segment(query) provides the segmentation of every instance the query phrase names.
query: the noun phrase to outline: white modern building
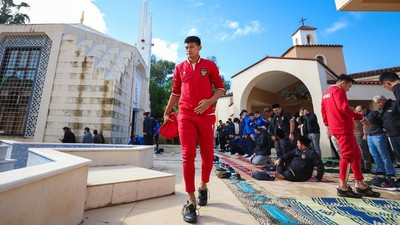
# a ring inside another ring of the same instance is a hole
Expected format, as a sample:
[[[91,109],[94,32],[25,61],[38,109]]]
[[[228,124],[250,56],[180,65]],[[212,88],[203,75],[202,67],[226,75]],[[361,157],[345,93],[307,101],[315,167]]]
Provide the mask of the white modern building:
[[[147,0],[143,1],[139,34],[140,43],[137,47],[122,42],[82,24],[37,24],[15,25],[0,25],[0,135],[6,136],[23,137],[36,142],[59,142],[59,138],[63,138],[63,127],[70,127],[80,143],[84,127],[92,129],[102,130],[107,143],[127,143],[131,134],[135,134],[142,130],[142,114],[145,110],[150,108],[149,87],[151,44],[151,15],[147,13]]]

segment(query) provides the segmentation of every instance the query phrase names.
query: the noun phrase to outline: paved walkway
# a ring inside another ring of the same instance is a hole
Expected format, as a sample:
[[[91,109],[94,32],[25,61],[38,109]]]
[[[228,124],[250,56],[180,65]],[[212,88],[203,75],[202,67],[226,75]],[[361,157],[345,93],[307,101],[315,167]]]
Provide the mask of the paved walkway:
[[[184,184],[182,176],[180,146],[172,147],[164,147],[166,153],[155,156],[154,165],[154,170],[162,171],[176,175],[175,195],[152,199],[133,203],[93,210],[85,211],[83,225],[128,225],[169,224],[173,225],[186,224],[182,219],[181,209],[187,198],[184,188]],[[200,213],[197,224],[246,225],[251,225],[260,224],[232,192],[222,179],[217,178],[213,171],[209,185],[210,192],[209,204],[199,209]],[[271,196],[287,198],[294,197],[336,197],[336,182],[328,183],[322,183],[304,182],[300,183],[283,181],[251,181],[250,183],[254,184],[266,190],[270,190]],[[399,192],[383,191],[381,199],[393,199],[400,200]],[[196,181],[198,185],[200,170],[200,159],[198,154],[196,165]],[[329,178],[329,174],[323,177]]]

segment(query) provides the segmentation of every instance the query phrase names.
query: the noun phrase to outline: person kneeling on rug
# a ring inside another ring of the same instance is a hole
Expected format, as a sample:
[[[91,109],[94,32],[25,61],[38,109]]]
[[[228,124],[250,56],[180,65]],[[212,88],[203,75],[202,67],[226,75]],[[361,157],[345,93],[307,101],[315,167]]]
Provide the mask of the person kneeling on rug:
[[[264,165],[269,164],[267,165],[272,165],[272,162],[270,158],[271,152],[271,148],[268,135],[267,130],[261,126],[255,126],[254,129],[258,137],[256,141],[256,145],[254,153],[251,157],[250,160],[253,164],[258,165]]]
[[[294,181],[306,181],[310,179],[313,173],[314,167],[317,167],[317,175],[315,179],[318,181],[321,181],[324,173],[324,166],[318,154],[311,146],[311,140],[304,136],[299,136],[297,143],[297,148],[293,151],[284,155],[276,160],[274,163],[277,171],[274,172],[275,178],[283,180]]]

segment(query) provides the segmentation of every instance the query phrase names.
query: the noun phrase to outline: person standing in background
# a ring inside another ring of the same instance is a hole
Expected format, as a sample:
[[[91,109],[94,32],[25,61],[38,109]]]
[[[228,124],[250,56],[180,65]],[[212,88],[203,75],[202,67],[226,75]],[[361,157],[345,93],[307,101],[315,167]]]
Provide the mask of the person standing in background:
[[[353,120],[356,119],[363,123],[364,126],[369,127],[370,123],[360,114],[354,112],[349,105],[346,93],[351,87],[355,80],[349,76],[343,74],[338,77],[336,84],[332,86],[326,91],[322,97],[321,110],[323,121],[327,129],[328,136],[333,135],[337,140],[340,148],[339,181],[337,189],[337,195],[342,197],[361,198],[362,196],[375,197],[379,197],[380,193],[372,190],[364,181],[361,169],[361,152],[356,142],[354,134],[354,125]],[[348,178],[351,166],[356,183],[355,186],[357,192],[354,192],[348,184]]]

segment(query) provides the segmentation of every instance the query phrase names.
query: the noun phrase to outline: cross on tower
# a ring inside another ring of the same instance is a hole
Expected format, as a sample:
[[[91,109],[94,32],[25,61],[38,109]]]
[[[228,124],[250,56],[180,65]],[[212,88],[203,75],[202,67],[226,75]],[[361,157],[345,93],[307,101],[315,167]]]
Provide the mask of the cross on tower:
[[[301,16],[301,20],[299,22],[303,23],[302,24],[302,26],[304,26],[304,22],[306,19],[302,17]]]

